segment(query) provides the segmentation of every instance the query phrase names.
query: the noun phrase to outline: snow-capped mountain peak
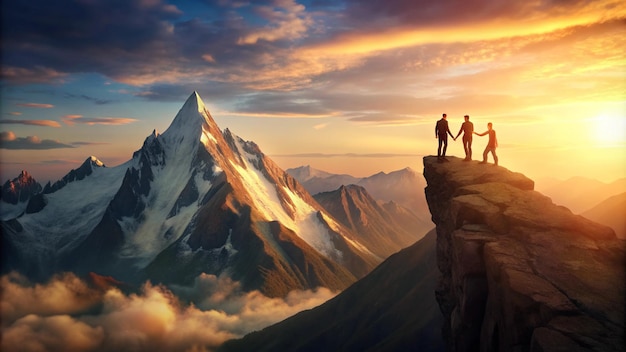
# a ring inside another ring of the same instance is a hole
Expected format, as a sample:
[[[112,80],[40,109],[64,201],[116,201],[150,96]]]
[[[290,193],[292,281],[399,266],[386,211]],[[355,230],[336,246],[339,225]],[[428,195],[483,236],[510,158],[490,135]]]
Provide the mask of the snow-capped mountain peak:
[[[88,159],[91,163],[91,165],[99,167],[106,167],[104,163],[97,158],[98,157],[91,155]]]
[[[43,277],[62,269],[81,273],[93,271],[125,280],[140,280],[144,278],[165,282],[189,282],[201,273],[232,275],[246,287],[274,295],[284,294],[294,288],[325,286],[335,289],[341,289],[370,270],[380,259],[359,242],[358,236],[330,217],[302,186],[264,154],[255,142],[243,140],[227,129],[221,132],[199,95],[193,92],[163,135],[154,130],[126,164],[106,169],[96,157],[90,157],[78,170],[72,170],[62,184],[49,186],[49,192],[43,192],[40,208],[16,219],[16,223],[1,224],[17,247],[24,248],[24,263],[18,256],[12,265],[19,268],[33,262],[42,263],[38,269]],[[26,250],[42,238],[47,239],[40,254]]]
[[[201,98],[195,90],[189,97],[179,111],[171,124],[162,136],[171,140],[181,140],[191,139],[195,141],[202,139],[202,141],[216,139],[211,135],[218,128]]]

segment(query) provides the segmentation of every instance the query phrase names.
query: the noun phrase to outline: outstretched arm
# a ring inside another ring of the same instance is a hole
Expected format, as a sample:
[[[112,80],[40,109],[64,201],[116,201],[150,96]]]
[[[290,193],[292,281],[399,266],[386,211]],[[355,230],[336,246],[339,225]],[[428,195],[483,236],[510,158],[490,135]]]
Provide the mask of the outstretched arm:
[[[484,133],[479,133],[475,132],[473,133],[479,136],[483,136],[487,135],[489,131],[485,131]]]
[[[457,135],[456,136],[455,138],[454,136],[455,139],[458,138],[458,137],[461,133],[463,131],[463,127],[462,125]]]

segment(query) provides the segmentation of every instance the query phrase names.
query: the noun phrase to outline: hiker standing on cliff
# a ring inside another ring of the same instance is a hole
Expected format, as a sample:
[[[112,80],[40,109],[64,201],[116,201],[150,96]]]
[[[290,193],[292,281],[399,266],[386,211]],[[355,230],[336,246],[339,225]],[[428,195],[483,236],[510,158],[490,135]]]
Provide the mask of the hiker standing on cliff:
[[[478,133],[474,132],[475,135],[482,136],[489,135],[489,140],[487,145],[483,153],[483,161],[480,163],[482,164],[488,163],[487,162],[488,153],[491,152],[494,159],[494,163],[497,167],[498,163],[498,158],[496,154],[496,149],[498,145],[495,130],[491,127],[493,126],[490,121],[487,126],[488,126],[488,130],[483,133]]]
[[[438,120],[436,124],[435,131],[435,138],[439,139],[438,145],[438,149],[437,153],[438,161],[448,161],[445,157],[446,152],[447,148],[448,138],[447,139],[448,134],[454,138],[452,134],[449,129],[447,118],[447,114],[442,114],[442,119]]]
[[[472,122],[469,121],[469,114],[464,116],[465,121],[462,125],[456,137],[453,137],[455,141],[461,133],[464,132],[462,139],[465,153],[466,157],[465,157],[464,161],[472,161],[472,151],[471,147],[473,138],[474,127]]]

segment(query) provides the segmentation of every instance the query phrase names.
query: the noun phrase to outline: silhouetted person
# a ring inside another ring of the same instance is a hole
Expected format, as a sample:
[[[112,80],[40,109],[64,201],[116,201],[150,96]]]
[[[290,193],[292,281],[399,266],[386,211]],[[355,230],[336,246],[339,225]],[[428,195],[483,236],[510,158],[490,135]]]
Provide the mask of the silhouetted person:
[[[442,114],[442,119],[438,120],[436,124],[435,130],[436,138],[439,138],[437,155],[439,161],[446,160],[445,156],[447,148],[448,138],[447,139],[448,134],[454,138],[452,134],[449,129],[447,118],[447,114]]]
[[[488,130],[481,134],[474,132],[476,134],[480,136],[484,136],[488,134],[489,136],[489,140],[487,145],[483,153],[483,159],[482,164],[487,163],[488,152],[491,152],[493,156],[495,165],[498,165],[498,158],[496,154],[496,149],[498,145],[495,130],[493,130],[491,121],[488,124]]]
[[[462,139],[465,153],[466,157],[465,157],[464,161],[468,161],[472,160],[472,151],[471,147],[473,138],[474,127],[472,122],[469,121],[469,115],[464,116],[465,121],[462,125],[456,137],[453,137],[455,141],[462,132],[464,133]]]

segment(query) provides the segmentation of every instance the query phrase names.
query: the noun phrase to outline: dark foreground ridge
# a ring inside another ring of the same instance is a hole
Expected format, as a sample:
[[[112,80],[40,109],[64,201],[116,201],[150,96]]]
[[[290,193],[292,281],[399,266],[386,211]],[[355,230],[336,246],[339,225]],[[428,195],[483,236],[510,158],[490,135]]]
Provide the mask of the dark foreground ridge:
[[[424,175],[427,181],[426,196],[437,233],[437,262],[442,275],[437,290],[437,299],[445,317],[444,337],[451,351],[626,351],[624,336],[626,241],[616,239],[612,229],[573,214],[566,208],[554,205],[550,199],[535,191],[533,181],[521,174],[512,172],[504,168],[465,162],[458,158],[448,157],[449,162],[438,163],[436,157],[424,157]]]
[[[391,256],[369,274],[329,301],[313,309],[301,312],[283,321],[259,331],[247,335],[242,339],[228,341],[220,348],[219,352],[265,352],[284,351],[297,352],[344,351],[376,351],[380,352],[417,351],[442,352],[445,346],[440,334],[443,318],[435,300],[435,290],[438,274],[435,254],[436,236],[433,228],[423,239]]]

